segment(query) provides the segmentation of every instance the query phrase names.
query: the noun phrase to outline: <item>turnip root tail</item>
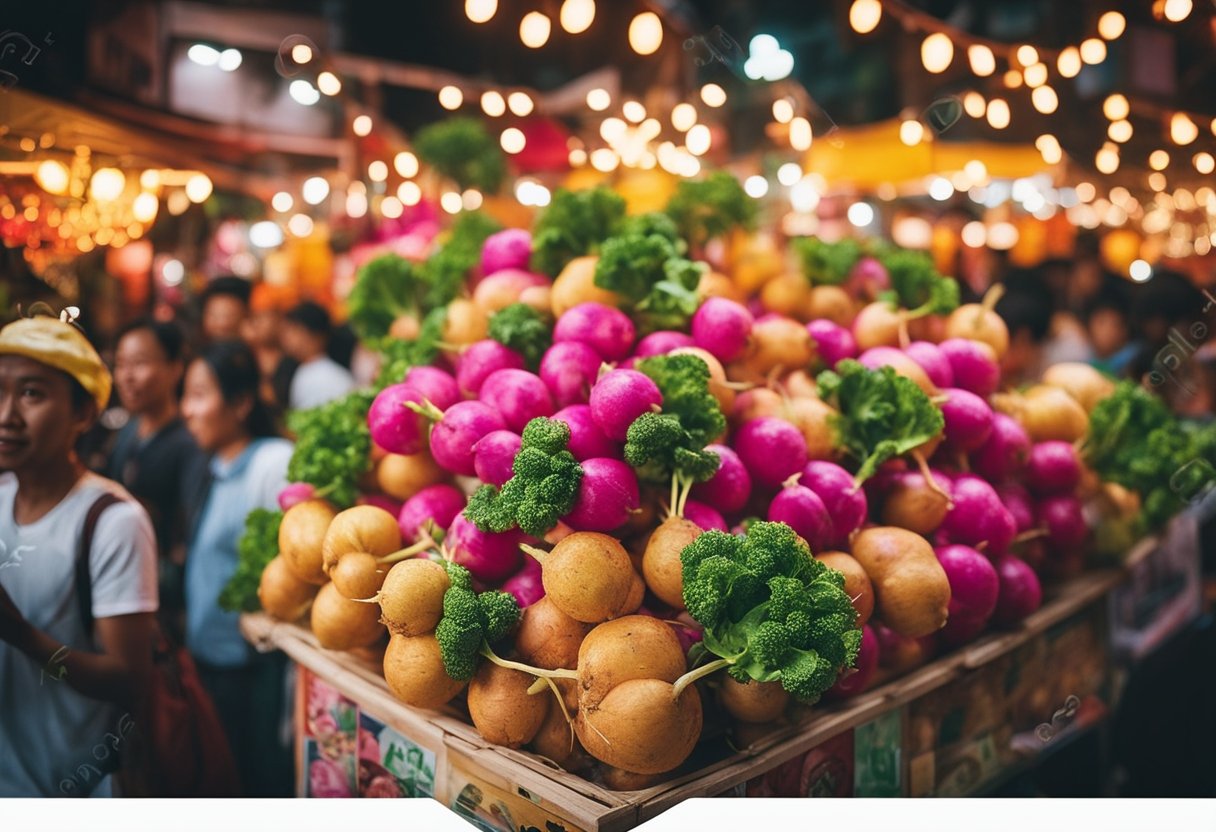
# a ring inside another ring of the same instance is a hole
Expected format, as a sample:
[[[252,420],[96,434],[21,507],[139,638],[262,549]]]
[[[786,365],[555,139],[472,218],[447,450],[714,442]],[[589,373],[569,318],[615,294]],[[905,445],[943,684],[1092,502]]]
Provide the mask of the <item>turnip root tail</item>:
[[[923,455],[920,451],[914,450],[910,454],[916,463],[929,488],[933,491],[941,496],[946,500],[948,508],[952,509],[954,505],[951,494],[943,489],[933,476]]]
[[[696,681],[732,664],[729,659],[718,659],[686,673],[674,682],[672,695],[673,701],[678,700],[684,689]]]
[[[519,662],[501,658],[487,647],[483,646],[480,654],[495,664],[505,668],[517,670],[538,677],[577,679],[578,675],[575,670],[561,669],[551,670],[533,667]]]
[[[440,421],[443,416],[443,412],[428,399],[424,399],[423,403],[409,402],[405,402],[403,406],[432,421]]]
[[[973,319],[973,328],[978,329],[982,326],[986,314],[994,309],[996,304],[1005,293],[1005,288],[1003,284],[997,283],[990,287],[985,294],[977,311]]]
[[[1011,546],[1037,539],[1048,535],[1048,530],[1044,528],[1029,529],[1015,536],[1011,542]]]
[[[548,551],[539,548],[522,542],[519,547],[522,551],[528,554],[538,561],[542,566],[549,553]]]
[[[376,559],[377,565],[387,565],[396,563],[435,548],[436,544],[429,534],[423,529],[421,539],[410,546]]]

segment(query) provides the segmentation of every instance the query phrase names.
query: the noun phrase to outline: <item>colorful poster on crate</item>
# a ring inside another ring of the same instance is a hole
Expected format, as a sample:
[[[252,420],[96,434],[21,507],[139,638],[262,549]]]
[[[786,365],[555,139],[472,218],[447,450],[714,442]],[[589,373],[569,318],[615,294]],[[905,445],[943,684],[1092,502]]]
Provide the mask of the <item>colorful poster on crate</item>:
[[[411,741],[365,712],[361,712],[359,728],[359,796],[379,798],[390,797],[432,797],[434,793],[436,762],[435,754]]]
[[[357,754],[358,712],[356,703],[345,697],[314,674],[303,673],[300,680],[307,685],[304,734],[305,741],[302,745],[303,765],[306,772],[305,795],[313,797],[351,797],[357,793]]]
[[[782,763],[747,782],[745,791],[746,797],[847,797],[853,794],[854,735],[850,729],[804,753]]]
[[[896,709],[854,729],[854,797],[897,797],[902,795],[902,738],[903,730],[902,709]]]
[[[453,763],[450,773],[450,793],[454,796],[449,808],[484,832],[585,832],[581,828],[567,822],[522,794],[513,794],[462,770]]]

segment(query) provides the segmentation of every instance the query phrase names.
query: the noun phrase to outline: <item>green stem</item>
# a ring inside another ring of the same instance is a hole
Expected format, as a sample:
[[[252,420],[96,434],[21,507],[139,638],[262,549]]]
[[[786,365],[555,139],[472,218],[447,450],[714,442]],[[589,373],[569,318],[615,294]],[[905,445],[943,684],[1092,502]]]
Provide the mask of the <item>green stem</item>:
[[[423,539],[412,545],[376,559],[377,564],[382,565],[392,564],[412,557],[434,547],[435,543],[429,536],[425,536]]]
[[[543,566],[545,560],[550,552],[522,542],[519,547],[522,551],[530,555],[535,559]]]
[[[673,700],[678,700],[684,689],[692,683],[721,669],[732,665],[735,661],[728,659],[718,659],[686,673],[675,681],[673,685]]]
[[[498,665],[505,668],[517,670],[534,676],[541,677],[576,679],[578,675],[576,671],[565,669],[550,670],[533,667],[528,665],[501,658],[487,645],[482,644],[481,655]]]
[[[423,403],[409,402],[405,402],[403,406],[432,421],[440,421],[443,416],[443,412],[428,399],[424,399]]]
[[[678,473],[673,473],[671,480],[671,486],[669,502],[669,516],[682,516],[678,509],[679,505],[679,477]]]

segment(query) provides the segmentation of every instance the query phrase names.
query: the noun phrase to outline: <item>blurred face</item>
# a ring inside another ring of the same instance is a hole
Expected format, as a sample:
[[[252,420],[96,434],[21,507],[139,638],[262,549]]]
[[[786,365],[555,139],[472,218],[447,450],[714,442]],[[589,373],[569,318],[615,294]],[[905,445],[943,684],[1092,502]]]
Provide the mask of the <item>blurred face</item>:
[[[209,341],[236,339],[240,337],[242,323],[245,317],[246,311],[244,304],[237,298],[226,295],[217,295],[208,299],[202,314],[202,332],[205,339]]]
[[[123,336],[116,349],[114,378],[121,399],[125,407],[133,413],[141,414],[163,406],[175,396],[175,388],[182,374],[181,363],[169,361],[160,344],[150,330],[138,329]]]
[[[1089,335],[1095,350],[1099,356],[1107,356],[1116,352],[1126,344],[1128,336],[1127,326],[1122,316],[1113,309],[1098,309],[1090,318],[1088,326]]]
[[[269,348],[278,346],[281,320],[278,312],[270,310],[254,313],[245,321],[244,332],[245,340],[255,347]]]
[[[317,337],[306,328],[294,322],[288,321],[282,325],[281,340],[283,351],[289,356],[297,361],[302,362],[311,359],[324,349],[319,345]]]
[[[186,373],[181,408],[182,417],[199,447],[208,452],[214,452],[242,438],[245,434],[244,421],[251,407],[251,402],[245,401],[232,403],[226,402],[213,371],[205,361],[196,360],[190,364]]]
[[[70,457],[76,440],[91,422],[94,408],[75,409],[72,402],[72,382],[66,374],[28,358],[8,355],[0,357],[0,470],[37,471],[49,463],[59,462]]]

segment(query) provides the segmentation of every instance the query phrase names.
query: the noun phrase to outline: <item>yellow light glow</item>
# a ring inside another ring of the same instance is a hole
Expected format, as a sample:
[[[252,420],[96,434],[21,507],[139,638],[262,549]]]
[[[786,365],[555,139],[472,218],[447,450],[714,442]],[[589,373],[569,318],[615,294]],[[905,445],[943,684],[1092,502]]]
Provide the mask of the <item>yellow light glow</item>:
[[[401,183],[397,190],[397,197],[403,205],[410,206],[414,206],[420,201],[422,193],[420,186],[415,182],[408,181]]]
[[[497,10],[498,5],[497,0],[466,0],[465,7],[465,13],[469,20],[475,23],[485,23],[492,19]]]
[[[1130,112],[1130,105],[1128,100],[1124,95],[1116,93],[1109,96],[1103,101],[1103,113],[1109,120],[1114,121],[1126,119]]]
[[[1212,173],[1216,168],[1216,160],[1211,153],[1205,152],[1195,154],[1192,161],[1197,171],[1201,174],[1207,175]]]
[[[292,47],[291,54],[292,60],[296,63],[302,65],[309,63],[312,59],[313,55],[313,51],[309,45],[304,43],[298,43]]]
[[[625,134],[627,127],[624,121],[616,117],[610,117],[605,119],[600,126],[600,134],[603,139],[610,143],[614,143],[620,140]]]
[[[912,119],[908,119],[901,122],[899,133],[900,139],[903,144],[909,146],[914,146],[920,143],[924,136],[924,125],[918,120]]]
[[[632,19],[628,31],[628,37],[631,48],[640,55],[650,55],[657,51],[661,45],[663,36],[663,29],[661,20],[655,13],[647,11],[637,15]]]
[[[1046,164],[1058,164],[1062,159],[1062,150],[1056,137],[1051,134],[1043,134],[1038,137],[1035,142],[1036,147],[1040,152]]]
[[[1039,87],[1046,83],[1048,76],[1048,71],[1046,65],[1042,63],[1034,63],[1024,69],[1023,74],[1026,85],[1033,88]]]
[[[1043,85],[1034,89],[1032,93],[1032,103],[1036,110],[1044,114],[1050,114],[1056,111],[1059,103],[1057,94],[1051,86]]]
[[[611,97],[607,90],[601,88],[597,88],[589,91],[586,98],[586,102],[589,108],[595,111],[602,111],[608,108],[611,103]]]
[[[364,114],[356,117],[352,123],[352,131],[358,136],[366,136],[370,134],[373,126],[373,122],[370,116]]]
[[[1102,174],[1112,174],[1118,170],[1120,160],[1119,155],[1115,146],[1108,144],[1098,151],[1095,157],[1095,166]]]
[[[147,169],[142,172],[139,179],[141,188],[150,191],[156,190],[161,185],[161,178],[160,171],[156,169]]]
[[[963,107],[966,113],[973,118],[980,118],[984,116],[986,111],[986,101],[981,93],[974,91],[968,91],[963,98]]]
[[[954,44],[946,34],[940,32],[936,32],[929,35],[921,42],[921,55],[922,63],[927,71],[936,74],[944,72],[950,65],[953,59],[954,51]]]
[[[1193,4],[1192,0],[1166,0],[1163,10],[1163,14],[1168,21],[1175,23],[1180,22],[1189,16],[1193,8]]]
[[[1097,27],[1099,35],[1107,41],[1115,40],[1121,36],[1125,30],[1126,26],[1126,19],[1122,14],[1116,11],[1108,11],[1101,15],[1098,21]]]
[[[486,115],[493,117],[497,117],[501,116],[505,113],[506,107],[505,101],[500,93],[494,90],[490,90],[483,93],[480,99],[481,106]]]
[[[419,163],[417,157],[412,153],[407,151],[403,151],[396,154],[394,158],[394,168],[400,176],[407,178],[411,178],[418,174],[419,168]]]
[[[573,167],[580,167],[587,163],[588,158],[585,150],[581,148],[575,148],[569,152],[568,157],[569,164]]]
[[[1134,133],[1132,124],[1127,119],[1122,119],[1117,121],[1112,122],[1108,128],[1108,137],[1113,141],[1120,143],[1125,143],[1130,139]]]
[[[1079,74],[1083,62],[1079,51],[1076,47],[1070,46],[1063,49],[1057,59],[1057,69],[1061,76],[1065,78],[1072,78]]]
[[[441,88],[438,93],[438,99],[441,106],[448,110],[454,110],[460,107],[463,102],[463,94],[459,88],[451,85],[448,85]]]
[[[986,115],[988,123],[995,129],[1003,129],[1009,126],[1011,115],[1008,103],[1004,99],[996,98],[988,102]]]
[[[794,108],[792,103],[786,97],[775,100],[772,106],[772,111],[774,119],[779,123],[785,124],[792,120],[794,116]]]
[[[1091,38],[1084,41],[1080,44],[1080,56],[1083,62],[1090,65],[1098,65],[1105,61],[1107,54],[1107,48],[1105,42],[1097,38]]]
[[[849,22],[853,30],[859,34],[867,34],[875,29],[881,20],[882,8],[879,0],[854,0],[849,11]]]
[[[383,160],[373,160],[368,167],[368,177],[374,182],[382,182],[386,180],[388,175],[388,166]]]
[[[973,183],[982,183],[987,179],[988,173],[986,166],[981,160],[973,159],[964,164],[963,172]]]
[[[507,103],[509,108],[514,115],[521,117],[526,117],[534,110],[534,103],[532,99],[528,94],[521,91],[511,92],[507,97]]]
[[[526,144],[526,138],[522,131],[514,127],[510,127],[503,131],[500,138],[500,143],[504,151],[510,154],[516,154],[522,151]]]
[[[1198,126],[1184,113],[1178,112],[1171,117],[1170,130],[1171,139],[1178,145],[1186,145],[1192,143],[1198,136]]]
[[[596,9],[594,0],[565,0],[561,7],[559,14],[559,20],[563,29],[570,34],[579,34],[587,30],[592,24],[594,20]]]
[[[441,206],[447,213],[454,214],[458,213],[463,208],[463,201],[460,194],[456,192],[445,192],[440,199]]]
[[[542,47],[547,43],[551,33],[551,20],[541,12],[533,11],[525,15],[520,22],[519,32],[521,41],[525,46],[535,49]]]
[[[995,72],[996,66],[995,56],[988,46],[981,44],[975,44],[968,47],[968,57],[972,72],[976,75],[982,77],[990,76]]]
[[[296,237],[306,237],[312,233],[314,226],[312,219],[308,215],[297,213],[290,218],[288,222],[288,230]]]
[[[973,248],[978,248],[982,247],[986,244],[987,236],[987,230],[984,224],[979,221],[972,221],[965,224],[961,231],[961,238],[964,245]]]
[[[703,86],[700,91],[700,95],[702,100],[707,106],[715,108],[720,107],[726,102],[727,98],[726,92],[722,87],[715,83],[708,83]]]
[[[679,103],[673,109],[671,115],[671,121],[674,128],[681,132],[685,132],[697,123],[697,113],[696,109],[692,104],[686,103]]]
[[[394,196],[387,196],[381,201],[380,208],[381,214],[385,217],[391,219],[399,218],[403,213],[404,207],[401,201]]]
[[[791,146],[794,150],[805,151],[809,149],[813,140],[813,134],[810,122],[805,117],[796,117],[790,122],[789,138]]]
[[[1014,69],[1010,69],[1005,72],[1002,79],[1005,86],[1010,89],[1014,89],[1020,87],[1023,82],[1023,78],[1022,73]]]
[[[688,151],[696,156],[702,155],[710,150],[711,140],[711,134],[707,125],[703,124],[694,125],[687,133],[685,141]]]
[[[155,217],[158,211],[159,203],[155,195],[147,192],[143,192],[138,195],[133,202],[132,207],[132,215],[134,219],[142,223],[150,223]]]
[[[271,199],[272,208],[276,211],[283,213],[290,211],[294,204],[294,200],[291,194],[284,191],[279,191]]]
[[[1169,165],[1170,159],[1169,153],[1162,149],[1157,149],[1152,152],[1148,158],[1149,165],[1153,170],[1158,171],[1164,170]]]
[[[461,195],[462,207],[466,210],[476,210],[480,208],[483,202],[483,195],[478,189],[467,189]]]
[[[622,113],[628,121],[636,124],[642,122],[646,117],[646,109],[640,102],[631,100],[625,102],[622,106]]]
[[[54,160],[45,160],[39,164],[35,171],[34,178],[38,185],[49,194],[61,195],[67,192],[70,180],[68,168],[61,162]]]
[[[1016,245],[1019,238],[1018,228],[1010,222],[995,222],[987,230],[987,244],[992,248],[998,250],[1010,250]]]
[[[322,93],[328,96],[335,96],[340,92],[342,87],[340,79],[336,75],[329,71],[323,71],[318,75],[317,82],[317,89]]]
[[[102,202],[113,201],[120,196],[125,187],[125,176],[122,171],[116,168],[101,168],[93,173],[90,182],[90,193],[95,200]]]
[[[1028,67],[1038,62],[1039,58],[1038,51],[1032,46],[1027,44],[1018,47],[1015,53],[1016,60],[1024,67]]]
[[[361,192],[351,192],[347,194],[345,206],[348,216],[355,218],[361,218],[367,214],[368,206],[368,200],[366,194]]]
[[[599,148],[592,152],[590,156],[591,163],[594,168],[602,172],[612,172],[619,164],[619,158],[615,152],[608,148]]]
[[[1150,188],[1157,192],[1163,191],[1167,185],[1167,180],[1164,174],[1158,172],[1154,172],[1148,176],[1148,181]]]

